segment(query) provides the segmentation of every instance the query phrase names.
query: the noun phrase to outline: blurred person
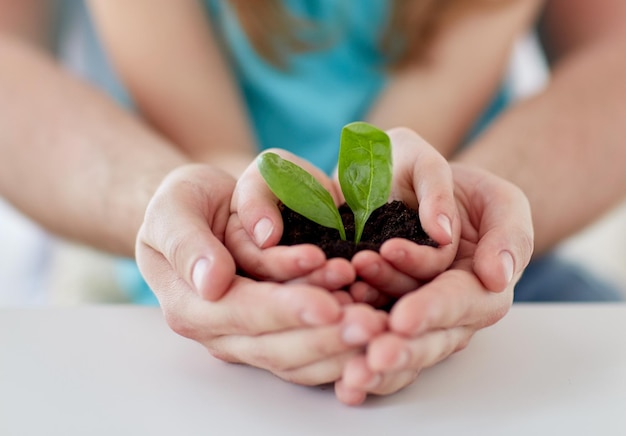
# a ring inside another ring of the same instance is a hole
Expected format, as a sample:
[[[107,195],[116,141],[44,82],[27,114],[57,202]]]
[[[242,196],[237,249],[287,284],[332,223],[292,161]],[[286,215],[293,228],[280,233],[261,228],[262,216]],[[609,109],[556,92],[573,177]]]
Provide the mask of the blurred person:
[[[620,147],[623,61],[612,54],[623,44],[621,31],[624,8],[617,0],[593,4],[552,0],[543,5],[540,1],[470,2],[412,2],[369,2],[358,10],[339,10],[334,2],[288,2],[288,11],[278,2],[215,2],[202,9],[199,2],[90,2],[98,34],[89,25],[89,16],[81,3],[64,2],[64,54],[82,74],[117,100],[117,104],[57,67],[43,52],[13,37],[3,37],[0,49],[3,124],[0,142],[12,159],[8,170],[0,172],[0,192],[22,210],[56,232],[126,256],[133,256],[134,240],[149,199],[165,175],[177,168],[162,184],[146,216],[137,247],[166,255],[157,269],[142,267],[175,330],[201,341],[223,328],[222,334],[235,334],[237,330],[203,325],[182,289],[197,278],[200,283],[215,278],[206,298],[213,300],[228,291],[216,304],[241,310],[248,291],[234,275],[233,259],[216,244],[215,265],[193,275],[196,257],[173,237],[175,228],[160,220],[174,203],[189,226],[223,238],[224,206],[235,181],[213,168],[189,166],[192,161],[208,162],[236,175],[252,161],[258,148],[275,147],[290,149],[326,171],[332,170],[340,127],[353,119],[366,119],[381,127],[406,126],[418,132],[443,155],[480,177],[456,176],[464,187],[470,180],[490,193],[499,192],[525,210],[515,190],[477,170],[483,168],[521,187],[532,205],[537,257],[546,254],[555,244],[597,217],[623,197],[625,177],[621,168],[624,150]],[[432,364],[467,343],[464,315],[480,316],[482,326],[504,315],[513,286],[525,265],[524,238],[510,240],[498,233],[507,251],[497,264],[510,280],[493,295],[480,279],[487,274],[441,274],[452,289],[464,288],[454,278],[477,292],[471,303],[445,312],[423,329],[444,324],[459,335],[428,336],[406,316],[429,295],[445,308],[453,304],[447,293],[413,292],[391,316],[387,335],[372,311],[355,309],[366,341],[380,339],[367,357],[360,348],[341,365],[337,396],[350,403],[362,401],[365,392],[391,393],[411,381],[425,362],[416,353],[427,336]],[[547,90],[506,110],[483,134],[470,136],[495,93],[502,103],[501,80],[513,42],[534,24],[541,13],[541,30],[555,67]],[[615,299],[615,294],[599,282],[549,256],[532,263],[516,287],[515,298],[541,300]],[[326,305],[317,321],[334,324],[342,309],[312,290]],[[208,212],[197,205],[199,199],[219,207],[220,219],[190,222]],[[510,234],[532,236],[521,221],[509,221]],[[236,351],[217,347],[212,352],[232,360]],[[484,208],[496,207],[480,189],[473,198],[485,200]],[[192,186],[186,202],[172,196]],[[210,193],[192,180],[210,180]],[[379,41],[388,41],[389,54],[379,50]],[[463,267],[476,261],[471,249]],[[249,341],[235,342],[243,354]],[[302,35],[290,31],[303,22]],[[389,357],[405,356],[399,364]],[[274,342],[271,349],[286,353]],[[220,313],[217,305],[204,306]],[[260,330],[247,330],[256,338]]]
[[[602,131],[613,145],[617,136],[597,124],[602,122],[584,98],[591,98],[601,106],[604,99],[582,91],[591,86],[598,62],[611,62],[613,44],[619,48],[622,6],[613,0],[589,7],[585,2],[565,7],[560,1],[393,2],[374,0],[361,4],[357,10],[332,1],[205,2],[155,5],[151,2],[127,4],[94,0],[88,2],[105,55],[111,61],[129,100],[144,119],[194,159],[212,163],[238,175],[261,149],[275,147],[292,151],[329,173],[335,165],[340,127],[356,119],[365,119],[382,128],[405,126],[417,132],[449,159],[475,163],[512,181],[530,195],[539,236],[535,261],[517,288],[517,301],[601,300],[618,298],[619,293],[597,278],[549,253],[557,243],[592,221],[624,197],[621,185],[594,195],[593,207],[576,199],[589,185],[567,177],[588,157],[590,142],[572,136],[574,129],[564,126],[567,134],[560,135],[559,125],[569,124],[570,112],[586,121],[576,127]],[[548,54],[555,67],[548,87],[536,97],[511,105],[504,75],[513,44],[537,23]],[[594,153],[583,170],[607,176],[603,153]],[[132,264],[127,278],[136,283],[128,289],[143,288]],[[543,186],[557,187],[562,194],[554,195]],[[143,295],[152,295],[144,285]],[[609,25],[596,28],[604,20]]]

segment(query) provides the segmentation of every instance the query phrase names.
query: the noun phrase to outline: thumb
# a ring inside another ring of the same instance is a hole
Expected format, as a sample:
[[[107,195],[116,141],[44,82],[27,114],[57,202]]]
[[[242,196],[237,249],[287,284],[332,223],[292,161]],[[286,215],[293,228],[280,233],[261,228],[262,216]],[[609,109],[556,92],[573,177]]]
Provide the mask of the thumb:
[[[234,180],[225,174],[202,165],[196,165],[175,171],[163,182],[148,205],[143,223],[138,234],[136,246],[136,254],[139,267],[147,282],[154,289],[163,284],[155,283],[164,271],[157,271],[153,263],[143,261],[143,254],[148,250],[155,252],[166,261],[159,269],[167,268],[173,271],[204,299],[213,301],[219,299],[228,289],[235,275],[235,262],[222,242],[229,213],[230,198],[234,187]]]

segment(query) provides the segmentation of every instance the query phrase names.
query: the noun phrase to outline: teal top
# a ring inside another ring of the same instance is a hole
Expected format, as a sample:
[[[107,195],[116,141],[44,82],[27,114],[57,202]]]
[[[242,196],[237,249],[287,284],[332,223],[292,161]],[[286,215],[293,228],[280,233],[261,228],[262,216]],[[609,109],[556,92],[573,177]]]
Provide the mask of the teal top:
[[[324,45],[324,49],[292,55],[287,69],[276,68],[257,55],[239,26],[233,12],[224,1],[207,2],[207,11],[216,35],[228,48],[234,74],[248,109],[248,113],[260,150],[275,147],[286,149],[307,159],[327,172],[332,171],[336,162],[339,136],[342,126],[353,121],[363,119],[387,80],[383,67],[383,59],[376,47],[387,20],[387,2],[383,0],[361,0],[358,8],[352,14],[342,14],[336,0],[288,0],[288,6],[294,15],[324,24],[323,36],[328,36],[336,43]],[[73,18],[68,22],[83,42],[80,46],[81,52],[73,55],[81,60],[81,73],[128,107],[132,102],[110,68],[91,25],[83,1],[70,11]]]
[[[384,0],[359,0],[359,7],[344,15],[335,0],[286,0],[286,5],[294,15],[323,24],[323,36],[331,38],[332,44],[323,45],[323,49],[291,55],[286,69],[275,68],[257,55],[246,38],[227,2],[216,0],[206,2],[206,10],[216,35],[228,49],[233,71],[247,107],[250,120],[260,149],[275,147],[286,149],[308,160],[328,173],[333,170],[336,163],[341,128],[346,124],[364,118],[388,80],[384,67],[384,58],[378,50],[377,45],[389,17],[388,2]],[[132,102],[109,65],[91,24],[82,0],[66,0],[65,51],[66,58],[86,78],[106,91],[124,105],[132,107]],[[120,269],[124,288],[129,290],[135,301],[142,303],[156,303],[155,298],[141,278],[133,262],[127,262]],[[505,101],[502,92],[487,115],[487,120]],[[305,35],[314,42],[320,34]],[[482,119],[477,126],[486,124]]]

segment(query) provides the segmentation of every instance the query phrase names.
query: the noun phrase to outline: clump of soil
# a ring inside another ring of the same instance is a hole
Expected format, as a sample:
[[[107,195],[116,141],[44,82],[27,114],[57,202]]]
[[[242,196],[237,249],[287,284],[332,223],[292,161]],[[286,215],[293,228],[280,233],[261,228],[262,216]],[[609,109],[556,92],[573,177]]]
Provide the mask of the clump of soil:
[[[281,204],[281,210],[284,226],[283,235],[279,244],[284,245],[293,245],[305,243],[311,243],[320,247],[325,253],[327,258],[340,257],[350,260],[356,252],[363,250],[379,251],[381,244],[388,239],[399,237],[407,239],[422,245],[437,247],[437,243],[429,237],[423,229],[417,211],[408,207],[403,201],[394,201],[384,205],[373,212],[366,224],[359,244],[354,244],[354,215],[346,203],[339,208],[346,232],[347,240],[342,241],[337,230],[325,227],[313,222]]]

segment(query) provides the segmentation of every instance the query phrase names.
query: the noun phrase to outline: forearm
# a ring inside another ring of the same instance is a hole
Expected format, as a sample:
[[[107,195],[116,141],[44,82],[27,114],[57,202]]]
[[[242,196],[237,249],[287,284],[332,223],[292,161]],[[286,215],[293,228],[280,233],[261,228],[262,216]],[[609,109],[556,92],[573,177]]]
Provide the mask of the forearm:
[[[25,213],[53,232],[108,251],[129,256],[133,256],[135,236],[142,221],[145,207],[154,190],[166,173],[187,160],[164,140],[149,131],[100,93],[66,73],[50,59],[24,44],[6,39],[0,39],[0,153],[2,157],[0,175],[0,193]]]
[[[208,162],[236,173],[242,172],[256,154],[256,147],[243,103],[232,74],[211,32],[205,12],[197,0],[183,0],[178,2],[141,0],[131,2],[110,0],[90,0],[90,6],[100,35],[111,59],[144,118],[194,160]]]
[[[612,37],[596,41],[565,59],[556,67],[550,84],[542,94],[518,105],[506,113],[478,140],[459,155],[457,159],[484,167],[520,186],[529,198],[533,212],[535,232],[536,253],[544,252],[606,211],[624,197],[626,190],[626,122],[626,86],[623,79],[626,75],[626,58],[617,54],[623,51],[625,39]]]
[[[58,5],[56,0],[0,0],[0,34],[14,35],[34,44],[47,47],[51,45],[51,36],[53,32],[52,20],[50,18],[54,9]]]
[[[482,112],[501,84],[514,42],[523,34],[536,15],[541,2],[524,0],[508,2],[495,6],[480,6],[451,22],[440,31],[425,59],[392,75],[389,85],[369,115],[369,121],[382,128],[405,126],[417,132],[445,156],[449,157],[462,141],[476,119],[476,114]]]

